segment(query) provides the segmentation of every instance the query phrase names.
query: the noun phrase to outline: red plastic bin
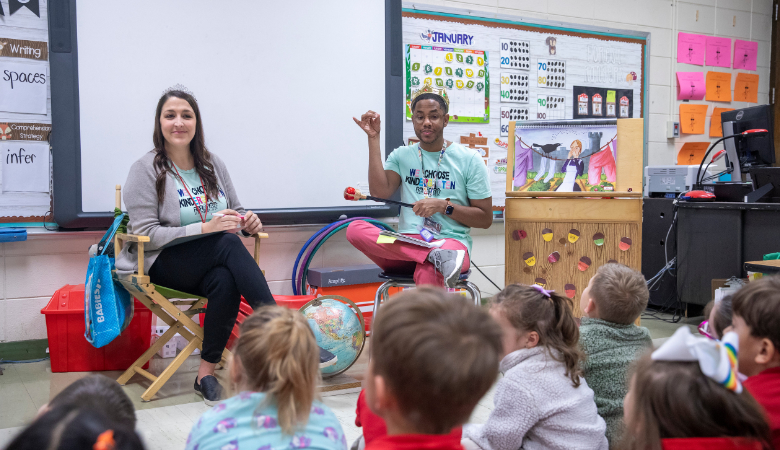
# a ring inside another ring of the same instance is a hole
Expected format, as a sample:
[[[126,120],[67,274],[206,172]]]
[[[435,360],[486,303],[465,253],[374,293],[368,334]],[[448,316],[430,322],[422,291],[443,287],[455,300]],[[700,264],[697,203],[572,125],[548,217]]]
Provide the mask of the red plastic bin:
[[[81,285],[66,285],[55,292],[47,306],[40,311],[45,315],[52,372],[71,372],[125,370],[134,362],[150,347],[152,318],[153,314],[141,303],[134,299],[134,317],[122,334],[109,344],[101,348],[95,348],[85,339],[84,300],[85,286]],[[148,363],[142,367],[148,369]]]

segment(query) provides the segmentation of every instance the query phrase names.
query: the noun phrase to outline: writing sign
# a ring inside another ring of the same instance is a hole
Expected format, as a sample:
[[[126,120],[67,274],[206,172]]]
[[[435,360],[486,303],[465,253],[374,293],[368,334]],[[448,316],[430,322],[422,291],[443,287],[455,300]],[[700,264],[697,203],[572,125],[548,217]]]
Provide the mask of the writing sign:
[[[703,65],[705,57],[706,36],[702,35],[685,33],[678,33],[677,58],[677,62],[698,65]]]
[[[706,92],[704,74],[700,72],[677,72],[677,100],[702,100],[704,97]]]
[[[48,53],[47,42],[41,41],[34,41],[0,38],[0,56],[24,58],[36,60],[45,61],[48,59]]]
[[[734,56],[733,69],[742,69],[756,71],[757,66],[758,42],[746,41],[737,39],[735,42],[734,51]]]
[[[2,155],[2,192],[49,192],[50,178],[50,159],[49,144],[45,142],[5,142],[0,144],[0,151]]]
[[[48,73],[48,64],[44,63],[19,61],[0,61],[0,111],[20,113],[43,114],[47,113]]]
[[[718,67],[731,67],[731,39],[711,36],[706,36],[706,65]]]

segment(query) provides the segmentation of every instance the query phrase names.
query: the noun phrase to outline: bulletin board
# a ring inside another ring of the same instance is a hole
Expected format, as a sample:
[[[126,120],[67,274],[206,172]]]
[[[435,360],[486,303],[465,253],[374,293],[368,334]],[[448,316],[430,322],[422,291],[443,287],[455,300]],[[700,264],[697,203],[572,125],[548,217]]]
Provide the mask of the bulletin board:
[[[639,118],[647,118],[647,63],[650,41],[649,33],[541,21],[529,22],[519,17],[428,6],[423,10],[407,4],[402,13],[404,55],[406,59],[404,84],[405,118],[410,119],[409,102],[411,92],[428,77],[433,86],[443,85],[447,90],[451,103],[450,122],[444,131],[445,139],[459,143],[480,153],[488,169],[495,211],[505,207],[507,156],[510,122],[531,120],[540,121]],[[404,120],[403,133],[405,143],[417,141],[411,120]],[[475,58],[471,65],[465,61],[469,50],[483,57],[484,69]],[[473,67],[471,77],[465,70]],[[478,76],[480,70],[484,70],[484,78]],[[484,90],[477,84],[484,80]],[[456,58],[463,54],[463,63]],[[446,59],[451,53],[453,61]]]
[[[50,95],[47,2],[40,0],[32,0],[9,5],[6,1],[2,6],[4,15],[0,24],[0,155],[0,223],[11,223],[24,226],[41,226],[51,208],[51,153],[49,143],[51,128],[51,106]]]

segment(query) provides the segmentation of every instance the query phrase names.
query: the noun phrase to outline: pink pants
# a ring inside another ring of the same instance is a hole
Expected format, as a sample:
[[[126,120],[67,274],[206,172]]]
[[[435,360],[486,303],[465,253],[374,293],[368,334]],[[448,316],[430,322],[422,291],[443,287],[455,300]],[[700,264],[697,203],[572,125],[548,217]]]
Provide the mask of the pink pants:
[[[427,259],[431,249],[398,241],[391,244],[377,244],[377,240],[381,230],[368,222],[362,221],[353,221],[347,228],[346,237],[353,246],[362,252],[385,272],[396,274],[409,274],[414,273],[414,279],[416,286],[430,285],[443,286],[443,277]],[[468,272],[470,265],[468,251],[462,243],[455,239],[447,238],[441,248],[451,250],[465,250],[466,254],[462,269],[462,273]],[[419,239],[420,235],[408,235]]]

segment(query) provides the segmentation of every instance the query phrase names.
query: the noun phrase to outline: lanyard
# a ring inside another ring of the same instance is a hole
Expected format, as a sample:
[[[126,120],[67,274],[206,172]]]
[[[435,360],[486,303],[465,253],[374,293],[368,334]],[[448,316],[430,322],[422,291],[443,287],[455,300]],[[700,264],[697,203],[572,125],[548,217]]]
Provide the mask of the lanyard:
[[[183,186],[185,191],[187,192],[193,203],[200,217],[201,217],[202,223],[206,223],[206,220],[201,212],[200,208],[194,200],[190,191],[187,185],[179,173],[174,163],[172,165]],[[203,189],[205,195],[205,187],[203,186],[203,182],[199,175],[200,180],[201,184],[201,188]],[[208,197],[206,197],[206,204],[208,209]],[[206,216],[207,218],[208,213],[207,211]]]
[[[446,148],[446,140],[445,140],[441,149],[437,164],[436,170],[437,172],[439,168],[444,156]],[[418,142],[418,156],[421,164],[422,174],[422,178],[425,179],[425,171],[423,161],[422,151]],[[429,193],[426,181],[423,184],[423,194],[425,199],[429,198]]]

